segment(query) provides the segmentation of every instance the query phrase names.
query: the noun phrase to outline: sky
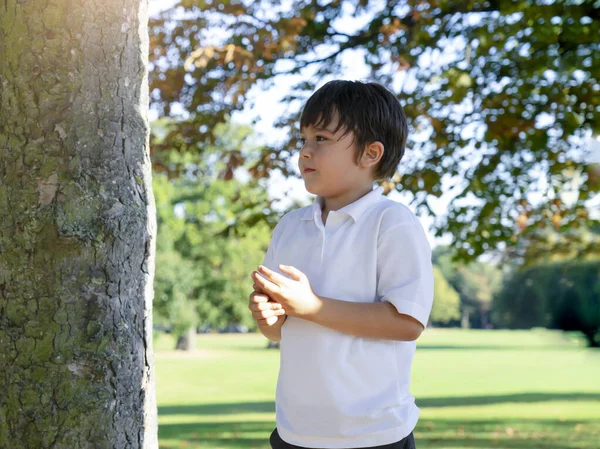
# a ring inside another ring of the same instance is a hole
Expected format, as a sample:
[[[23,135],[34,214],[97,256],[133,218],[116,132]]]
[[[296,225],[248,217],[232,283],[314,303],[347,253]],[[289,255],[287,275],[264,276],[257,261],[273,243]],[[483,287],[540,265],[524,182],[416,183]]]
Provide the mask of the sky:
[[[285,137],[284,130],[273,128],[273,124],[284,114],[287,106],[281,101],[298,78],[294,76],[280,76],[275,82],[274,86],[267,91],[251,90],[250,96],[260,100],[254,100],[255,108],[247,108],[241,113],[234,114],[232,120],[239,123],[250,123],[255,116],[259,119],[254,127],[256,139],[269,142],[282,141]],[[280,200],[280,208],[284,206],[293,200],[307,202],[311,201],[314,197],[305,190],[303,182],[300,178],[287,178],[275,171],[269,182],[268,192],[271,196]],[[448,235],[441,238],[434,236],[432,228],[434,217],[417,213],[409,204],[411,196],[397,192],[391,192],[389,198],[405,204],[417,214],[423,226],[427,233],[430,244],[434,247],[440,244],[447,244],[452,240]],[[350,52],[345,52],[343,56],[343,79],[358,80],[363,79],[369,74],[365,65],[355,63],[363,58],[357,58]],[[370,18],[366,15],[357,18],[345,17],[343,21],[336,24],[336,28],[340,31],[349,33],[361,26]],[[589,151],[587,157],[588,162],[600,163],[600,136],[589,137],[587,141]],[[436,214],[444,214],[452,195],[446,194],[438,199],[433,198],[429,203]],[[174,0],[149,0],[149,14],[154,15],[174,4]],[[570,192],[565,192],[563,200],[568,202],[576,198],[578,192],[574,189]],[[600,215],[600,197],[592,205]],[[150,120],[156,119],[157,115],[155,111],[151,111]],[[298,155],[296,151],[292,163],[296,167]],[[398,84],[402,82],[403,72],[397,79]],[[321,84],[325,83],[328,79],[323,79]],[[409,149],[406,157],[410,157]]]

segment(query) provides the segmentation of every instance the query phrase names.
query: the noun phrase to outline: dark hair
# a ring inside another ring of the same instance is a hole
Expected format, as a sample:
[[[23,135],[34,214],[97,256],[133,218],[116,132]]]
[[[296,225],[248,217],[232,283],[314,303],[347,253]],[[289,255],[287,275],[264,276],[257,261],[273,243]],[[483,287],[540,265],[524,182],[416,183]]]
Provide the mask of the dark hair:
[[[395,174],[398,165],[403,156],[408,132],[408,126],[403,109],[395,95],[378,83],[340,80],[335,80],[327,83],[317,90],[306,102],[300,120],[301,129],[310,125],[315,126],[326,127],[338,113],[339,121],[336,131],[343,128],[345,133],[353,132],[357,146],[357,162],[364,152],[366,145],[376,141],[382,142],[385,152],[375,170],[376,179],[389,179]]]

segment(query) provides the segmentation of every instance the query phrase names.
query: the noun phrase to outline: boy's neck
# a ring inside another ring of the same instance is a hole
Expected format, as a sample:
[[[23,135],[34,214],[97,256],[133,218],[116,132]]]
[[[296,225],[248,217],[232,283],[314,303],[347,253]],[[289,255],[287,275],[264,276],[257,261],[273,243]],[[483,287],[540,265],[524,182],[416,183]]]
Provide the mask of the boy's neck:
[[[369,193],[374,189],[371,183],[355,190],[343,193],[344,194],[333,197],[323,197],[321,209],[322,211],[322,221],[325,225],[329,212],[338,210],[356,201]]]

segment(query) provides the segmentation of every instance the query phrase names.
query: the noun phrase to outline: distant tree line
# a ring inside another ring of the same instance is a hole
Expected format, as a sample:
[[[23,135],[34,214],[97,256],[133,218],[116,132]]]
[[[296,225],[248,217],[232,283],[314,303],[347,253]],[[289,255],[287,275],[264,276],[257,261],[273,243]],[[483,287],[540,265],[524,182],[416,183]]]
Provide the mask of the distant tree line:
[[[503,283],[503,287],[494,300],[493,320],[499,326],[510,328],[525,329],[538,326],[569,331],[581,331],[590,347],[600,347],[600,261],[581,261],[571,260],[549,264],[541,264],[513,272]]]

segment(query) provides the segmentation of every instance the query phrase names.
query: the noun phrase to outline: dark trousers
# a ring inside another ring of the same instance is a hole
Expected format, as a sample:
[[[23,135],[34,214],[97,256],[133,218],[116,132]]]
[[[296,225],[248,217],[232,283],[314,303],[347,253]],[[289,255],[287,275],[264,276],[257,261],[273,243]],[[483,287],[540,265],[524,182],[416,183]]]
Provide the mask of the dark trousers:
[[[413,433],[411,432],[408,436],[399,441],[385,445],[378,446],[367,448],[347,448],[350,449],[416,449],[416,447]],[[270,444],[273,449],[307,449],[302,447],[301,447],[290,444],[281,439],[276,428],[272,433],[270,437]]]

